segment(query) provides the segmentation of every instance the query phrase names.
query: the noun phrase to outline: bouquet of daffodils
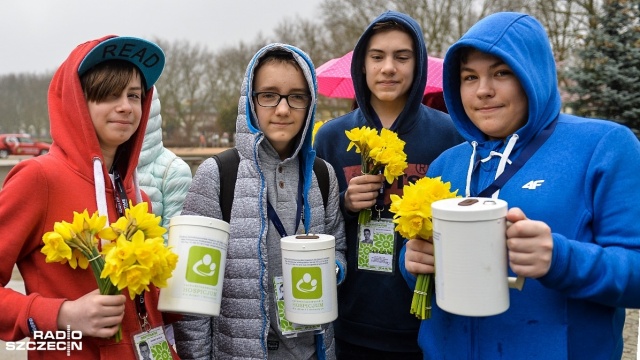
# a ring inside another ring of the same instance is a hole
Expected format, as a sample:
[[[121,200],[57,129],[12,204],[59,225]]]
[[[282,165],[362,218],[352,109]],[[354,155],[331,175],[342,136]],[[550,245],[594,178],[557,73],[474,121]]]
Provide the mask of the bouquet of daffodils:
[[[404,171],[408,165],[406,159],[407,157],[404,151],[405,142],[399,139],[396,133],[387,129],[383,128],[380,133],[375,129],[364,126],[345,132],[350,141],[346,151],[349,151],[354,146],[357,153],[360,153],[362,158],[362,174],[376,174],[383,173],[386,180],[390,185],[398,177],[404,174]],[[370,221],[372,210],[370,209],[360,210],[358,222],[361,224],[366,224]]]
[[[74,212],[72,224],[65,221],[55,222],[53,231],[43,234],[44,247],[40,250],[46,257],[46,262],[68,263],[74,269],[78,266],[85,269],[90,265],[102,295],[118,294],[127,287],[131,299],[149,289],[149,283],[159,287],[167,287],[167,282],[176,266],[178,257],[165,245],[162,235],[167,231],[160,224],[161,218],[148,212],[148,203],[142,202],[134,206],[130,202],[130,207],[126,209],[125,214],[109,227],[105,227],[107,216],[99,216],[97,211],[90,216],[86,208],[82,213]],[[122,336],[121,328],[115,336],[115,340],[119,342]],[[99,244],[102,239],[108,241],[99,251]]]
[[[442,182],[440,177],[432,178],[424,177],[412,184],[405,185],[403,189],[403,197],[394,194],[390,195],[391,203],[390,211],[394,213],[393,222],[397,225],[395,229],[400,235],[407,239],[421,238],[426,239],[432,237],[433,225],[431,204],[438,200],[457,197],[457,190],[453,192],[450,191],[451,184]],[[431,315],[431,300],[434,290],[433,274],[419,274],[413,296],[411,307],[411,313],[421,320],[429,319]]]

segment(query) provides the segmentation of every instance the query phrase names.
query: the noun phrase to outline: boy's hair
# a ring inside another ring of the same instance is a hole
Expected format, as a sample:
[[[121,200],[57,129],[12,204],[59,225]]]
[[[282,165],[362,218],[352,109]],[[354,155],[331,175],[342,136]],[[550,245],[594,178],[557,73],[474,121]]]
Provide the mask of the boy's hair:
[[[273,50],[268,52],[262,57],[260,59],[254,70],[254,74],[258,72],[258,71],[263,65],[271,63],[287,63],[293,65],[298,71],[303,72],[300,66],[294,58],[293,55],[289,52],[281,50]]]
[[[466,64],[468,61],[468,57],[471,52],[476,51],[480,51],[472,47],[466,47],[462,47],[458,50],[457,54],[457,58],[458,58],[460,64]]]
[[[110,60],[98,64],[89,70],[80,77],[81,84],[86,100],[93,102],[100,102],[106,99],[113,94],[120,94],[127,86],[135,74],[139,76],[142,82],[142,99],[147,95],[144,89],[144,79],[138,68],[130,62],[122,60]]]
[[[389,31],[396,30],[403,32],[409,35],[413,40],[413,33],[409,31],[409,29],[402,24],[392,20],[388,21],[384,21],[374,24],[372,28],[371,35],[374,35],[380,33]]]

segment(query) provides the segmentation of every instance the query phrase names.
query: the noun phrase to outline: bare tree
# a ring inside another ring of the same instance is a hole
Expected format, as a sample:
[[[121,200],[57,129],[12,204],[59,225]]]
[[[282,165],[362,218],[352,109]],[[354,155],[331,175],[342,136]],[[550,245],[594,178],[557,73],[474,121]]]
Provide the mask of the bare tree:
[[[453,31],[452,10],[457,1],[422,0],[418,1],[406,0],[396,0],[397,10],[409,15],[419,23],[422,29],[429,56],[443,57],[446,50],[450,44],[457,39],[458,34]]]
[[[235,132],[235,123],[237,115],[239,96],[246,69],[249,62],[257,50],[258,50],[268,42],[260,34],[251,44],[247,44],[240,42],[237,46],[224,48],[215,54],[213,63],[210,71],[208,87],[212,93],[212,104],[215,109],[217,116],[217,123],[220,130],[230,132]]]
[[[329,44],[328,51],[335,57],[343,55],[353,49],[357,41],[369,23],[376,17],[386,10],[395,8],[393,1],[385,0],[372,0],[368,1],[354,0],[325,0],[320,4],[322,18],[325,30],[327,32]]]
[[[198,133],[203,131],[202,124],[213,122],[212,91],[206,85],[210,82],[206,79],[209,74],[208,69],[212,61],[213,53],[199,45],[193,45],[186,41],[176,41],[170,44],[156,38],[156,41],[164,50],[166,55],[166,62],[165,69],[157,84],[163,107],[163,130],[167,133],[166,141],[178,145],[186,145],[194,142]]]
[[[36,75],[38,74],[13,74],[0,77],[0,132],[27,132],[36,137],[45,138],[49,138],[49,124],[47,104],[47,92],[53,74]]]
[[[290,44],[296,46],[306,52],[313,61],[316,67],[334,57],[329,52],[329,41],[324,26],[320,23],[310,20],[302,18],[286,18],[278,24],[274,31],[274,42],[278,42]]]
[[[164,48],[167,58],[165,70],[157,84],[162,103],[165,137],[165,141],[172,142],[174,146],[187,146],[192,144],[199,132],[221,131],[234,132],[240,89],[246,67],[256,50],[270,42],[283,42],[295,45],[307,52],[317,67],[352,50],[367,25],[388,8],[409,14],[421,25],[429,55],[443,57],[450,46],[481,18],[498,11],[521,11],[534,15],[547,30],[559,69],[560,86],[564,87],[568,81],[564,71],[582,60],[574,54],[589,44],[587,34],[598,26],[597,16],[603,0],[373,0],[365,2],[358,0],[322,0],[316,19],[284,18],[269,36],[257,35],[254,40],[211,52],[206,48],[183,40],[172,43],[156,40]],[[0,77],[0,131],[25,131],[48,132],[46,97],[51,75],[16,74]],[[348,109],[350,101],[320,98],[318,113],[333,116]]]

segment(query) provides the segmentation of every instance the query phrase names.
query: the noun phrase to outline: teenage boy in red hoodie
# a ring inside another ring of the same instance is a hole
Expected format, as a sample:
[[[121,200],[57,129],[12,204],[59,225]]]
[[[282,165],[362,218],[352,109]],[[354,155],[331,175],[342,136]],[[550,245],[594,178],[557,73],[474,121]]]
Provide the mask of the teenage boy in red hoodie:
[[[8,175],[0,194],[0,255],[0,307],[3,312],[0,318],[0,339],[7,341],[18,341],[27,337],[37,343],[38,334],[54,334],[58,331],[82,332],[81,349],[62,349],[56,344],[44,344],[46,349],[29,351],[29,359],[136,359],[133,335],[141,331],[141,316],[145,317],[152,329],[164,325],[161,314],[157,309],[158,291],[154,286],[142,295],[144,305],[137,304],[123,295],[100,295],[92,269],[72,268],[67,264],[45,262],[42,237],[45,232],[52,230],[55,222],[72,221],[74,212],[96,212],[107,217],[110,224],[123,215],[116,207],[116,199],[139,202],[143,199],[134,175],[145,133],[152,97],[153,86],[164,68],[164,53],[156,44],[138,38],[106,36],[77,46],[54,74],[49,90],[48,98],[52,143],[49,154],[20,162]],[[25,283],[26,295],[4,287],[11,277],[16,263]],[[122,330],[122,340],[118,343],[111,339],[120,326]]]

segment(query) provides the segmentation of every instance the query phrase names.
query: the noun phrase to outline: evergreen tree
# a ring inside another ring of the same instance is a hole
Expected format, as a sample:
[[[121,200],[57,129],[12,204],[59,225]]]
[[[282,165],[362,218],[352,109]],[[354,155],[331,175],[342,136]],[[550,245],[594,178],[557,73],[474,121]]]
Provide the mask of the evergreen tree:
[[[597,25],[587,37],[586,47],[579,53],[581,65],[572,69],[568,75],[576,84],[568,89],[577,99],[570,104],[576,114],[584,116],[607,119],[622,123],[633,129],[640,129],[640,5],[637,0],[608,0],[603,6],[603,10],[597,18]]]

